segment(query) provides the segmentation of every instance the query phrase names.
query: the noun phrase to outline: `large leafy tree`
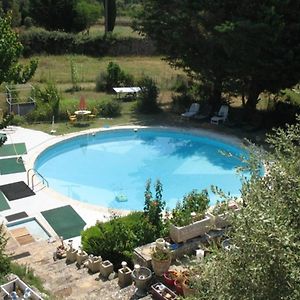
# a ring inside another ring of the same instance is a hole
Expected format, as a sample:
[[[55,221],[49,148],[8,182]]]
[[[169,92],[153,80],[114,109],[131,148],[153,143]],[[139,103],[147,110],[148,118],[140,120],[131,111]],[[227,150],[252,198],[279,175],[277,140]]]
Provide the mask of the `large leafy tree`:
[[[0,19],[0,85],[4,82],[11,83],[24,83],[28,81],[33,75],[37,67],[37,61],[31,60],[29,64],[25,66],[18,63],[18,61],[21,55],[23,47],[19,41],[18,36],[11,28],[11,16],[1,16]]]
[[[252,178],[244,182],[242,192],[244,207],[232,220],[232,229],[229,236],[233,246],[230,251],[218,250],[202,267],[202,274],[200,278],[197,299],[300,299],[300,217],[300,146],[299,142],[300,132],[300,117],[298,117],[298,123],[287,127],[285,130],[281,129],[276,130],[275,134],[269,136],[267,140],[270,146],[270,153],[259,153],[255,148],[249,161],[249,166],[252,171]],[[265,175],[261,177],[259,172],[262,161],[264,162],[266,169]]]
[[[40,25],[44,27],[49,30],[63,30],[69,32],[78,32],[86,29],[99,18],[101,9],[100,8],[100,4],[95,0],[30,0],[30,14],[33,19]]]
[[[217,0],[213,1],[207,0],[143,0],[142,8],[137,14],[134,28],[147,35],[157,43],[157,47],[165,54],[168,61],[175,66],[183,68],[187,71],[197,75],[202,80],[211,84],[212,88],[212,99],[217,102],[221,97],[221,93],[228,90],[233,84],[245,95],[246,105],[250,108],[255,108],[261,92],[265,90],[275,92],[283,88],[292,86],[299,81],[300,75],[300,22],[296,12],[300,9],[300,0],[283,1],[279,0],[247,1],[233,0],[227,1]]]
[[[20,9],[19,0],[3,0],[1,1],[0,2],[0,8],[6,13],[10,12],[12,16],[12,23],[13,27],[20,25],[21,21],[21,16]]]

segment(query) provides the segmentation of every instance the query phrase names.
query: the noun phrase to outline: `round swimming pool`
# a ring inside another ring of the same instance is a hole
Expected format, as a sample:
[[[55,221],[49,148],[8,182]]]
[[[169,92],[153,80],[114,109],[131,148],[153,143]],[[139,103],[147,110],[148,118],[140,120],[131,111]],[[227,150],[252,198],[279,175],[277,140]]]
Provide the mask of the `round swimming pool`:
[[[163,198],[166,202],[169,209],[174,208],[177,201],[182,199],[184,195],[194,189],[201,190],[205,188],[210,189],[210,185],[216,185],[232,195],[240,196],[241,181],[235,170],[242,163],[235,157],[247,154],[243,150],[235,146],[216,139],[169,129],[158,129],[149,128],[136,130],[128,129],[101,131],[93,135],[89,134],[69,139],[51,146],[41,153],[35,162],[35,168],[48,180],[50,188],[79,201],[113,208],[135,210],[142,210],[144,205],[144,194],[146,180],[151,179],[153,184],[158,178],[163,183]],[[211,193],[211,204],[215,204],[216,196]],[[225,156],[220,152],[231,152],[232,156]]]

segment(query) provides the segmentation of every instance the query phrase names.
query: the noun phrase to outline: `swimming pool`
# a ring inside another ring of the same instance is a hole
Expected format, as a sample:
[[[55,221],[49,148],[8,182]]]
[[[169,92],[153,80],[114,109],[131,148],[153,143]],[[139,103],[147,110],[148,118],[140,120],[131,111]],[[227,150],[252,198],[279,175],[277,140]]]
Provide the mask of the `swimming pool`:
[[[25,218],[27,219],[22,219],[17,221],[11,222],[8,223],[7,226],[10,230],[20,228],[25,227],[28,231],[33,237],[36,241],[45,240],[47,240],[50,236],[49,234],[38,221],[36,218]]]
[[[35,167],[49,182],[49,186],[60,193],[80,201],[107,207],[134,210],[142,210],[144,205],[145,182],[151,177],[153,184],[157,178],[163,183],[163,198],[166,202],[168,208],[173,208],[183,196],[194,189],[201,190],[205,188],[210,189],[211,184],[216,185],[232,195],[240,196],[241,179],[236,174],[235,168],[242,164],[236,156],[247,154],[240,148],[217,139],[171,129],[164,129],[146,128],[137,130],[127,129],[103,131],[93,134],[83,135],[60,142],[48,148],[38,156],[35,162]],[[230,157],[222,155],[220,151],[229,152],[234,155]],[[215,203],[217,197],[210,193],[211,197],[211,204]]]

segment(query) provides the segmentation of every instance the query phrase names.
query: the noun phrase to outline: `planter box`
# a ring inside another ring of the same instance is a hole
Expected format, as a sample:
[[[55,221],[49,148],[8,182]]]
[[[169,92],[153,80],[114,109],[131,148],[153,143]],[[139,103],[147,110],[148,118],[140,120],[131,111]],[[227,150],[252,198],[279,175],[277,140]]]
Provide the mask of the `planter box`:
[[[212,225],[212,221],[210,217],[209,216],[205,216],[205,218],[199,221],[193,223],[186,226],[180,227],[178,227],[172,224],[170,226],[170,236],[173,241],[177,243],[184,242],[185,242],[190,239],[200,236],[204,235],[206,233],[210,230]]]
[[[233,213],[237,213],[241,210],[238,208],[233,210],[231,211],[233,212],[226,212],[222,214],[216,215],[211,214],[213,213],[208,213],[208,215],[212,220],[213,225],[217,228],[222,228],[226,227],[230,225],[230,213],[235,212]]]
[[[113,264],[108,260],[104,261],[100,264],[100,271],[101,275],[105,278],[108,278],[109,276],[113,271]]]
[[[29,287],[21,280],[17,277],[17,278],[5,284],[1,285],[1,292],[5,295],[3,299],[11,299],[10,294],[14,291],[16,291],[21,300],[22,298],[23,300],[24,293],[26,289],[27,292],[28,290],[30,295],[29,299],[36,300],[42,300],[44,299],[40,296],[34,291]]]
[[[156,283],[151,286],[151,292],[153,296],[154,299],[163,300],[173,300],[178,299],[176,294],[163,284],[161,283]]]
[[[131,284],[132,282],[132,278],[131,273],[132,275],[132,271],[129,267],[125,266],[127,267],[120,268],[118,271],[118,283],[121,288],[123,288]]]
[[[76,261],[77,257],[75,256],[77,256],[77,252],[79,252],[75,249],[71,248],[72,249],[68,249],[66,253],[66,260],[68,263],[72,263]]]

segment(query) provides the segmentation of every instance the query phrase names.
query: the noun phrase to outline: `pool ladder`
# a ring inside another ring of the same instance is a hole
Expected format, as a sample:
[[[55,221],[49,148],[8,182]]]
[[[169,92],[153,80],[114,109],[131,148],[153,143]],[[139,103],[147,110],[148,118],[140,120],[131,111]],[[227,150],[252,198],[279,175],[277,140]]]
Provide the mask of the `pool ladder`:
[[[39,176],[42,180],[43,187],[44,186],[46,185],[48,187],[49,187],[49,183],[36,169],[32,168],[27,171],[27,185],[30,186],[30,172],[32,171],[33,173],[31,177],[31,187],[33,191],[34,189],[34,178],[35,176]]]

